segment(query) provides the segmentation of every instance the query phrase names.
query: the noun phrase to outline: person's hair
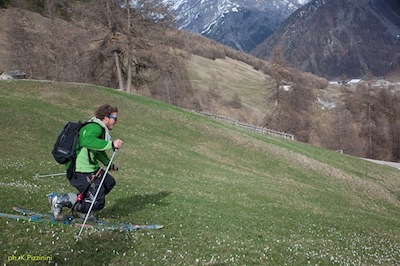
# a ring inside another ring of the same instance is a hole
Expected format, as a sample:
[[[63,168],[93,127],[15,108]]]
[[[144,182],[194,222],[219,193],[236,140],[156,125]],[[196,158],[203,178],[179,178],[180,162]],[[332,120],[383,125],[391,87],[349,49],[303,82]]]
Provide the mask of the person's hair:
[[[104,105],[99,106],[95,113],[96,118],[100,119],[101,120],[105,118],[107,116],[114,112],[118,112],[118,107],[116,106],[112,106],[108,104],[104,104]]]

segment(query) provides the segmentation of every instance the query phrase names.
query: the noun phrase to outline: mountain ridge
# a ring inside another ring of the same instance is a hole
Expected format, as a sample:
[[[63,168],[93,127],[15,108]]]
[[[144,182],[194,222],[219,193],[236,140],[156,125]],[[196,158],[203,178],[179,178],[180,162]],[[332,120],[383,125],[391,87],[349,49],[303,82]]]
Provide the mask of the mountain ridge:
[[[298,8],[309,2],[311,0],[278,0],[273,2],[265,0],[260,1],[240,0],[228,0],[220,1],[204,0],[199,2],[195,0],[185,1],[175,1],[166,0],[161,1],[172,6],[171,11],[176,17],[176,28],[203,35],[221,43],[242,51],[249,52],[264,39],[268,37],[284,20]],[[247,14],[251,11],[251,15]]]
[[[369,70],[376,76],[382,76],[394,70],[399,66],[400,54],[400,3],[395,0],[380,1],[376,0],[341,0],[337,1],[315,0],[294,12],[279,29],[250,53],[256,56],[266,59],[271,58],[273,47],[280,47],[285,58],[292,66],[304,71],[328,78],[339,78],[346,75],[348,78],[365,76]]]
[[[393,0],[345,0],[337,1],[323,0],[301,1],[229,1],[179,1],[175,3],[172,13],[177,15],[177,28],[203,35],[218,42],[267,60],[271,60],[272,52],[276,47],[281,47],[285,58],[289,65],[302,71],[309,72],[331,79],[364,77],[369,70],[376,76],[384,76],[400,66],[400,2]]]

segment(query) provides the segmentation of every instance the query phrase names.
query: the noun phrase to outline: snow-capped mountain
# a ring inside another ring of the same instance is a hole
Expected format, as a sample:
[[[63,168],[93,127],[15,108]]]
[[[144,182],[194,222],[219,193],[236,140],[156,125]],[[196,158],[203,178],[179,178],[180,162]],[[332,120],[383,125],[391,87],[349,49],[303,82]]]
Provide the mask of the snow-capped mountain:
[[[329,78],[339,78],[343,76],[352,77],[360,77],[370,71],[376,76],[384,75],[400,66],[400,0],[314,0],[305,6],[299,9],[288,18],[277,31],[250,53],[261,58],[269,59],[275,47],[280,47],[285,59],[290,65],[305,71]]]
[[[162,0],[163,3],[170,6],[171,13],[175,16],[176,27],[180,29],[204,35],[219,42],[240,50],[247,51],[251,50],[277,29],[279,25],[295,11],[300,7],[308,3],[311,0]]]

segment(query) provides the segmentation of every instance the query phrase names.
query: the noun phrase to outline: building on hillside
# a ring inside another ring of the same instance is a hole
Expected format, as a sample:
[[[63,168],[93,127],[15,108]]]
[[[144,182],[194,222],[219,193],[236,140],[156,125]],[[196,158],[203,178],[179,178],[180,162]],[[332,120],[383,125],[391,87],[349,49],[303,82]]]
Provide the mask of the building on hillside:
[[[361,82],[363,80],[361,79],[353,79],[349,81],[348,84],[353,85],[355,85]]]
[[[26,77],[26,73],[20,70],[9,70],[11,71],[7,71],[0,74],[0,80],[18,79],[25,79]]]

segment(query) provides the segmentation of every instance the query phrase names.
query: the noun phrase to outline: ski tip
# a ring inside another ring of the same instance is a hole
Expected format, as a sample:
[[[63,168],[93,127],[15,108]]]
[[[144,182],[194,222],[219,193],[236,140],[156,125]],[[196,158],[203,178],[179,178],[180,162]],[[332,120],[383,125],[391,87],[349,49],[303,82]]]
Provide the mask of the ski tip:
[[[154,230],[160,229],[164,227],[164,225],[157,224],[153,224],[151,225],[146,225],[144,229],[156,229]]]

